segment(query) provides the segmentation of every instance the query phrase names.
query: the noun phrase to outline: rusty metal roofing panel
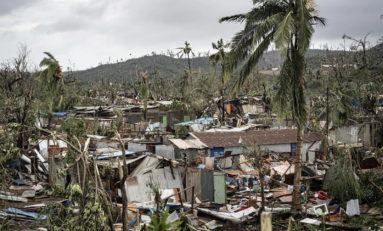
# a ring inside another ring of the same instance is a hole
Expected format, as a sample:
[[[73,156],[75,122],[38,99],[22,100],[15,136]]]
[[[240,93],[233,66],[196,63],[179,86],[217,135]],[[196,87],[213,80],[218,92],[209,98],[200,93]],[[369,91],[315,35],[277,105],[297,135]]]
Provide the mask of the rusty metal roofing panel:
[[[287,144],[296,143],[297,129],[286,129],[282,130],[261,130],[257,131],[237,132],[195,132],[191,134],[209,147],[209,148],[220,147],[236,147],[241,146],[245,143],[256,141],[260,145],[283,144]],[[310,133],[306,133],[303,138],[304,142],[309,143],[316,141],[320,141],[322,138],[322,134],[318,132],[314,132]]]

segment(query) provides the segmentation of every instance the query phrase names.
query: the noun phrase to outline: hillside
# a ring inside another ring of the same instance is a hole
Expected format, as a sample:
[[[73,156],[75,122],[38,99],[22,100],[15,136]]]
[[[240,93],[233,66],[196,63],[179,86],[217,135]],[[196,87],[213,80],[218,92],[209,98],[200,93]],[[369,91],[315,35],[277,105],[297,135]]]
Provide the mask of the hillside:
[[[146,56],[117,63],[109,64],[104,64],[96,67],[81,71],[74,72],[75,76],[82,82],[93,82],[107,79],[112,82],[129,81],[137,79],[137,72],[144,71],[150,72],[157,71],[161,75],[169,79],[174,79],[179,77],[187,67],[187,59],[178,59],[163,55],[154,55],[152,56]],[[310,50],[307,55],[309,66],[313,68],[318,68],[321,64],[325,64],[327,59],[342,52],[338,51]],[[261,70],[267,70],[281,65],[282,59],[280,56],[278,51],[270,51],[265,54],[258,64],[258,68]],[[192,69],[195,71],[207,72],[214,69],[209,63],[207,57],[196,57],[191,59]],[[383,43],[374,47],[369,51],[374,62],[381,62],[383,59]]]
[[[103,79],[108,79],[113,82],[116,81],[128,81],[137,79],[137,73],[141,71],[146,71],[149,73],[154,71],[158,71],[160,75],[165,76],[168,78],[177,78],[187,67],[187,59],[178,59],[163,55],[154,55],[152,56],[146,56],[117,63],[109,64],[104,64],[96,67],[81,71],[74,72],[74,74],[81,82],[88,82],[99,81]],[[192,66],[194,70],[208,71],[210,67],[206,57],[192,58]]]
[[[178,59],[163,55],[155,55],[151,56],[146,56],[117,63],[105,64],[92,68],[86,70],[74,72],[74,75],[82,82],[90,82],[99,81],[103,79],[108,79],[113,82],[118,81],[128,81],[137,79],[137,72],[144,71],[150,72],[157,71],[161,75],[171,79],[178,78],[188,67],[186,59]],[[259,63],[259,69],[269,69],[279,65],[282,60],[278,52],[274,51],[267,53]],[[208,57],[196,57],[191,59],[192,69],[195,71],[207,72],[214,69],[208,62]]]

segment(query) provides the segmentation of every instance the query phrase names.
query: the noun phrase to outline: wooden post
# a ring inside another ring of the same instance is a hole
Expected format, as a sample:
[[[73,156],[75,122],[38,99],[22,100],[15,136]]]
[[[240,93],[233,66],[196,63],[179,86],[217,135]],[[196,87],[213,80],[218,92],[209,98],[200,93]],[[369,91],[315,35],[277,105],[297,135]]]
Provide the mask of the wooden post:
[[[36,155],[33,155],[30,157],[31,161],[31,177],[33,182],[35,183],[37,180],[37,174],[38,170],[37,163],[37,159]]]
[[[35,155],[33,155],[30,157],[31,161],[31,173],[32,175],[36,175],[37,170],[38,172],[37,165],[37,159]]]
[[[261,231],[272,231],[272,213],[268,212],[262,212],[261,215]]]
[[[179,194],[180,198],[181,207],[184,208],[182,198],[181,190],[178,188],[176,189],[178,196]]]
[[[49,181],[49,186],[53,186],[56,182],[56,178],[55,163],[55,157],[54,153],[48,152],[48,156],[49,172],[49,177],[48,175]]]

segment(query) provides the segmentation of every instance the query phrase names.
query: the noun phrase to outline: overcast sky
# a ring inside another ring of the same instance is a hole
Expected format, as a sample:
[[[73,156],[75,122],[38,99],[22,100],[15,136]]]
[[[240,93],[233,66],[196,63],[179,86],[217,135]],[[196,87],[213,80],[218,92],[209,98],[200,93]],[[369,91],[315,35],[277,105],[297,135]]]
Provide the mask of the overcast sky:
[[[231,24],[218,24],[220,17],[248,11],[252,6],[252,0],[0,0],[0,62],[16,56],[18,44],[26,44],[31,50],[31,62],[37,64],[43,57],[42,51],[49,51],[58,59],[64,67],[71,65],[76,70],[96,66],[100,62],[106,63],[110,57],[112,61],[134,57],[138,57],[156,51],[157,53],[182,46],[185,40],[189,41],[196,53],[209,51],[212,42],[222,37],[228,42],[235,32],[241,29],[241,25]],[[360,37],[367,33],[372,33],[369,37],[374,46],[378,38],[383,37],[383,0],[316,0],[320,15],[327,18],[329,24],[324,28],[318,28],[314,38],[313,43],[316,48],[328,42],[334,49],[340,45],[342,35],[346,33],[355,37]]]

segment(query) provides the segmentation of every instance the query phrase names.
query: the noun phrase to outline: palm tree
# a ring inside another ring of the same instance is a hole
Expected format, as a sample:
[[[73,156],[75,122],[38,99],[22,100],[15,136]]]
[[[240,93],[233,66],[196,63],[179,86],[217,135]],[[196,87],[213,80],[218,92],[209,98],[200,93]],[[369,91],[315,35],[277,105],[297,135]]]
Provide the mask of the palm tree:
[[[191,65],[190,54],[194,56],[195,56],[194,52],[193,52],[191,47],[190,46],[190,42],[189,44],[186,40],[185,43],[185,47],[181,47],[176,49],[181,50],[177,53],[178,57],[183,58],[184,54],[186,56],[188,63],[189,72],[191,73],[192,69],[191,71]]]
[[[216,66],[216,65],[220,64],[221,70],[220,76],[221,80],[221,86],[220,90],[221,98],[221,112],[222,110],[221,119],[221,124],[224,125],[225,115],[224,96],[226,87],[226,83],[230,76],[230,70],[227,57],[228,57],[228,53],[225,51],[230,47],[230,43],[225,44],[222,38],[215,43],[212,43],[213,50],[214,49],[218,51],[210,56],[209,55],[209,60],[212,64]]]
[[[273,42],[279,50],[284,60],[278,80],[279,88],[277,93],[276,100],[282,113],[288,104],[291,109],[291,115],[298,129],[297,136],[297,146],[294,157],[295,167],[294,185],[292,209],[294,215],[301,213],[300,196],[301,174],[301,160],[304,129],[304,125],[307,120],[307,113],[304,92],[304,79],[305,55],[309,47],[315,24],[320,24],[325,25],[325,19],[317,16],[314,4],[314,0],[253,0],[254,7],[250,12],[222,18],[220,22],[224,21],[245,23],[244,29],[235,35],[232,41],[231,49],[231,63],[234,67],[243,64],[237,83],[237,87],[240,88],[251,73],[265,51],[267,51]]]
[[[43,85],[47,87],[48,94],[50,99],[50,110],[53,110],[53,106],[56,105],[60,107],[62,100],[62,85],[63,83],[62,78],[63,76],[60,64],[59,64],[58,60],[56,60],[54,56],[48,52],[44,52],[44,53],[47,57],[43,58],[43,59],[40,63],[39,67],[45,67],[45,69],[38,73],[38,77]]]
[[[142,72],[140,73],[141,77],[140,92],[140,99],[142,100],[143,106],[143,113],[144,121],[147,121],[147,109],[148,101],[150,94],[149,81],[148,76],[146,72]]]

